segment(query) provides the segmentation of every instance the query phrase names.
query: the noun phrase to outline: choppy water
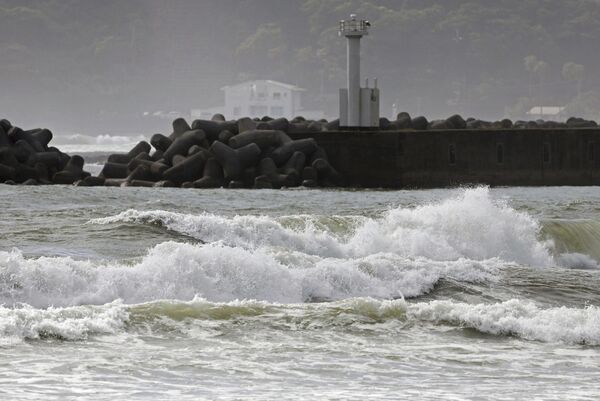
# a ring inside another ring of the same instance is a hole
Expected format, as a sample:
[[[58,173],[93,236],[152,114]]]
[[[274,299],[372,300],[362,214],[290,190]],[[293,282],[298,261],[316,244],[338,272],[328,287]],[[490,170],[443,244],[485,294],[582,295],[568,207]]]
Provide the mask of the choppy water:
[[[591,400],[600,398],[600,188],[481,188],[417,191],[259,191],[122,188],[14,187],[0,185],[0,399],[9,399],[299,399],[521,399]]]

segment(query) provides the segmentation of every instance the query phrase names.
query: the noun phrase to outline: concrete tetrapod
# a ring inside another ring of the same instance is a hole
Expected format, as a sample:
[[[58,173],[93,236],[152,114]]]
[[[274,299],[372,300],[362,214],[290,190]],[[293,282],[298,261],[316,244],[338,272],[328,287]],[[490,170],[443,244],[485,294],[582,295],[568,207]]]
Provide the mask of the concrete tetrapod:
[[[223,170],[216,158],[212,157],[206,161],[204,168],[203,177],[193,182],[193,186],[196,188],[219,188],[223,186],[224,177],[223,176]]]
[[[176,155],[187,155],[190,147],[194,145],[201,145],[206,137],[204,131],[197,129],[188,131],[183,134],[174,141],[168,149],[164,152],[163,157],[168,163],[172,163],[173,157]]]
[[[257,144],[262,150],[271,147],[279,147],[293,140],[281,130],[250,130],[239,134],[229,139],[229,146],[235,149],[245,146],[251,143]]]
[[[163,134],[157,133],[152,136],[150,142],[153,147],[158,151],[160,151],[164,152],[170,147],[173,142],[172,140],[164,135]]]
[[[169,137],[170,141],[174,141],[186,132],[190,131],[192,129],[185,119],[181,118],[178,118],[173,121],[172,125],[173,129],[173,132]]]
[[[53,177],[53,182],[57,184],[67,184],[71,185],[82,178],[84,174],[83,169],[84,164],[84,160],[81,156],[75,155],[70,158],[69,161],[63,170],[56,173]]]
[[[260,178],[259,181],[263,185],[266,177],[269,181],[271,183],[271,187],[278,189],[284,187],[290,187],[294,186],[295,182],[295,177],[285,174],[280,174],[275,163],[271,158],[265,158],[260,161],[258,168],[258,173]],[[257,182],[255,178],[255,186]]]
[[[338,186],[342,184],[342,177],[330,164],[327,160],[323,159],[317,159],[312,163],[312,167],[318,172],[319,180],[324,186]]]
[[[164,180],[172,181],[177,184],[181,184],[185,182],[189,182],[197,180],[201,175],[203,171],[204,165],[209,158],[210,154],[206,151],[202,151],[186,158],[186,159],[177,165],[170,168],[164,172],[163,177]]]
[[[238,133],[238,126],[236,121],[223,121],[225,122],[206,120],[195,120],[192,124],[192,129],[200,129],[204,131],[206,135],[207,140],[211,143],[216,140],[217,140],[219,135],[222,131],[226,130],[230,131],[234,135]]]
[[[271,157],[276,165],[280,166],[287,162],[292,155],[296,152],[299,151],[310,157],[318,148],[316,141],[312,138],[308,138],[306,139],[302,139],[289,142],[283,145],[276,149],[272,152]]]
[[[165,172],[169,169],[168,165],[158,162],[148,161],[146,160],[134,159],[127,166],[129,171],[133,171],[139,166],[144,166],[150,171],[151,181],[157,181],[161,180]]]
[[[216,140],[212,145],[210,149],[219,163],[223,168],[225,181],[228,181],[240,179],[245,168],[255,165],[261,153],[260,149],[257,144],[251,143],[236,150]]]
[[[103,168],[98,176],[108,179],[123,179],[127,177],[129,173],[128,165],[126,164],[108,162],[104,164]]]
[[[0,148],[12,146],[12,142],[5,130],[1,125],[0,127]]]

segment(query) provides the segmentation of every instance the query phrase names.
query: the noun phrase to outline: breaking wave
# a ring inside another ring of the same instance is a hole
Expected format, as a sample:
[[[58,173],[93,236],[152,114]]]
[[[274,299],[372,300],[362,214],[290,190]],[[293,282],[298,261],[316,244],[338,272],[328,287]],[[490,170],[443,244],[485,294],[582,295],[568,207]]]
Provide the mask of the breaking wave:
[[[187,302],[168,300],[156,301],[128,306],[115,302],[101,306],[82,306],[61,308],[37,309],[27,306],[12,308],[0,307],[0,346],[27,340],[50,339],[71,341],[86,340],[91,336],[152,331],[155,335],[162,331],[190,336],[196,336],[195,327],[222,330],[242,325],[249,331],[254,327],[278,331],[319,330],[326,328],[333,330],[363,330],[395,333],[439,327],[445,331],[450,327],[475,330],[483,334],[498,336],[510,336],[532,341],[600,346],[600,309],[594,305],[579,309],[564,307],[543,309],[528,301],[513,299],[501,303],[485,304],[470,304],[450,301],[408,302],[402,299],[392,300],[380,300],[372,298],[353,298],[330,303],[308,304],[283,304],[249,300],[224,302],[211,302],[200,297]]]
[[[257,249],[265,247],[279,247],[320,257],[359,258],[385,253],[406,257],[421,257],[436,261],[455,261],[460,259],[479,260],[498,258],[504,261],[534,266],[550,266],[554,262],[548,250],[549,243],[538,240],[541,228],[538,222],[528,215],[515,210],[502,201],[496,201],[491,198],[487,187],[464,190],[459,196],[441,202],[413,208],[397,208],[389,211],[379,218],[370,218],[359,216],[349,216],[329,218],[310,216],[290,216],[277,219],[266,216],[237,216],[230,218],[212,214],[191,215],[164,211],[147,211],[129,210],[114,216],[92,220],[96,224],[124,223],[159,224],[169,229],[209,243],[220,241],[233,247],[241,247],[245,249]]]

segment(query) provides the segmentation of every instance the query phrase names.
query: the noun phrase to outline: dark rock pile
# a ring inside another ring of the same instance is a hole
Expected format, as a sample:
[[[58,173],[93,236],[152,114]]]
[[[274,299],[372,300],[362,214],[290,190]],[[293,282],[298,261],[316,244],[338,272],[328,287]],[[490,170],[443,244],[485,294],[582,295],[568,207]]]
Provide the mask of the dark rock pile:
[[[51,184],[73,184],[78,181],[90,177],[89,173],[83,171],[84,161],[81,156],[70,156],[49,145],[54,135],[47,129],[40,129],[24,130],[14,126],[7,120],[3,118],[0,122],[0,182],[7,184],[22,184],[26,185]]]
[[[342,184],[342,177],[329,163],[326,153],[313,139],[292,140],[287,133],[294,131],[302,132],[322,130],[324,122],[307,122],[302,119],[288,120],[284,118],[276,119],[265,118],[258,121],[245,118],[235,121],[226,121],[222,115],[216,115],[210,120],[195,120],[191,126],[182,118],[173,121],[173,132],[168,136],[156,134],[151,137],[150,142],[142,141],[126,154],[114,154],[110,156],[98,177],[87,177],[77,185],[204,188],[264,188],[338,186]]]
[[[444,120],[435,120],[429,121],[423,116],[413,118],[407,113],[403,112],[399,113],[395,121],[391,121],[386,118],[380,118],[379,130],[439,130],[472,129],[482,130],[491,129],[532,129],[539,128],[544,129],[593,128],[597,128],[598,124],[595,121],[574,117],[569,118],[566,122],[562,123],[551,121],[538,120],[532,121],[513,121],[506,119],[491,122],[472,118],[464,119],[459,115],[454,115]]]

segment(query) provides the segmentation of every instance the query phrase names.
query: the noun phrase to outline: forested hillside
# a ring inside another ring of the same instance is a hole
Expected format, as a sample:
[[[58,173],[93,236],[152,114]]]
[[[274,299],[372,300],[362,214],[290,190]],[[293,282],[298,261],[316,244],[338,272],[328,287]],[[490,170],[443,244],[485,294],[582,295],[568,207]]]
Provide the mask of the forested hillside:
[[[186,111],[191,108],[215,106],[223,102],[219,87],[250,78],[274,79],[297,84],[308,89],[305,99],[308,106],[336,113],[338,88],[344,84],[345,41],[337,36],[337,21],[355,12],[373,22],[372,32],[363,42],[363,72],[370,77],[378,77],[382,89],[382,114],[391,115],[394,102],[400,110],[436,117],[457,112],[486,118],[519,117],[533,105],[567,105],[571,114],[600,119],[600,0],[201,0],[0,0],[0,114],[26,125],[47,123],[79,130],[111,131],[103,125],[115,121],[125,132],[136,125],[135,117],[147,110]]]

